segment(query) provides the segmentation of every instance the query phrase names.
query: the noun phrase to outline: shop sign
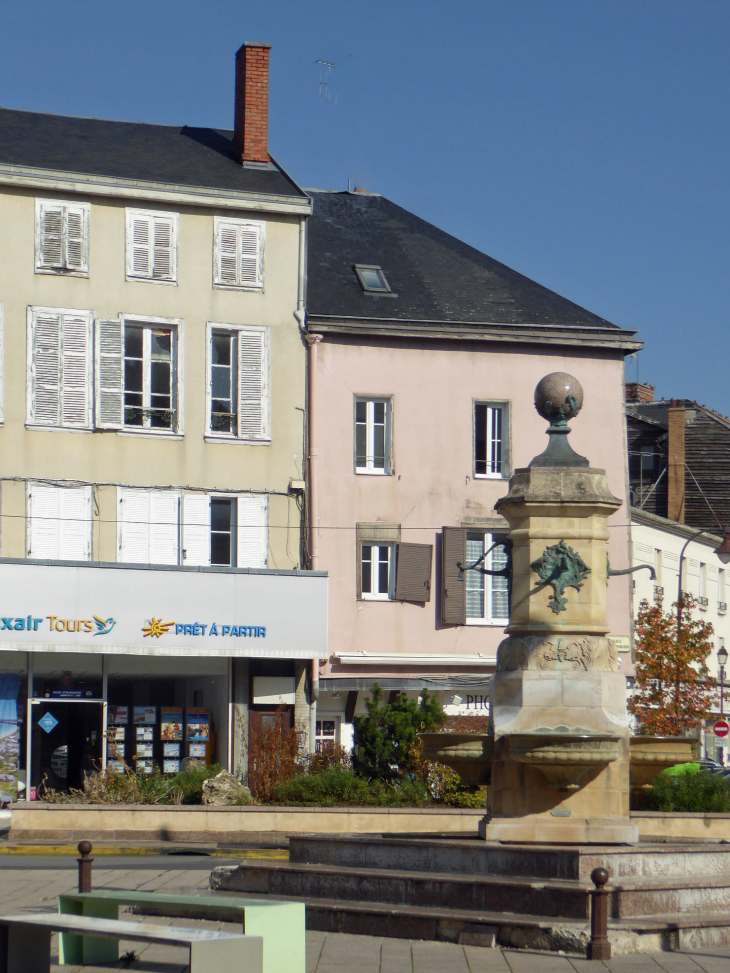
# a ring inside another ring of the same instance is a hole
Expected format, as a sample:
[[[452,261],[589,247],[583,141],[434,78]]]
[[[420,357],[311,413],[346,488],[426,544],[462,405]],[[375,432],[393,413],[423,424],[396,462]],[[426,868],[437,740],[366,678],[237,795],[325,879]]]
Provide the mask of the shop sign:
[[[448,692],[440,693],[444,710],[447,715],[487,715],[489,711],[489,689],[485,687],[472,687],[470,691],[462,690],[458,692]]]
[[[0,647],[26,651],[72,651],[160,655],[198,655],[311,659],[327,657],[327,577],[317,572],[252,571],[248,572],[188,571],[183,568],[160,570],[151,567],[76,565],[50,565],[27,563],[0,564],[0,590],[4,606],[0,605]],[[13,613],[1,615],[10,605]]]

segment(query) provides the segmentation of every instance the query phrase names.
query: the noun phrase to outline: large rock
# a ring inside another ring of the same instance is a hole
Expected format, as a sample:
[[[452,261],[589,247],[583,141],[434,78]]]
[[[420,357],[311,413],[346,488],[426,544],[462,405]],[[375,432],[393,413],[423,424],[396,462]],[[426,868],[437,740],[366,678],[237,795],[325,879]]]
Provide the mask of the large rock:
[[[202,787],[202,804],[219,806],[234,805],[243,801],[249,802],[251,798],[251,793],[248,787],[242,784],[230,772],[223,770],[215,777],[204,781]]]

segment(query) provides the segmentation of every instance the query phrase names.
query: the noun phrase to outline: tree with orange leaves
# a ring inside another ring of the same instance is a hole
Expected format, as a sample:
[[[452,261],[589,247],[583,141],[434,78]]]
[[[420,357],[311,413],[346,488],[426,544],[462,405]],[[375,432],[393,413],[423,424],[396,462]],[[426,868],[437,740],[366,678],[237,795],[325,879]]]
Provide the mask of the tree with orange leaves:
[[[650,735],[678,736],[695,729],[709,714],[716,692],[716,683],[707,666],[707,659],[713,649],[713,626],[694,617],[695,598],[685,593],[680,602],[674,603],[673,612],[665,613],[661,601],[651,604],[644,600],[640,605],[635,629],[636,643],[634,695],[629,702],[629,710],[637,717],[641,732]],[[681,626],[678,634],[677,610],[681,615]]]

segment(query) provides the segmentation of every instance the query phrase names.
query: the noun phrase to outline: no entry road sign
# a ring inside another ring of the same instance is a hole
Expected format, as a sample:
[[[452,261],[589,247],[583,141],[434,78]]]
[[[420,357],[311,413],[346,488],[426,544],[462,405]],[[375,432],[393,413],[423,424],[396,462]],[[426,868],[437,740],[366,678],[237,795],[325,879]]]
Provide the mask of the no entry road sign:
[[[723,738],[727,736],[730,730],[730,726],[726,720],[722,719],[716,721],[713,727],[713,730],[716,736]]]

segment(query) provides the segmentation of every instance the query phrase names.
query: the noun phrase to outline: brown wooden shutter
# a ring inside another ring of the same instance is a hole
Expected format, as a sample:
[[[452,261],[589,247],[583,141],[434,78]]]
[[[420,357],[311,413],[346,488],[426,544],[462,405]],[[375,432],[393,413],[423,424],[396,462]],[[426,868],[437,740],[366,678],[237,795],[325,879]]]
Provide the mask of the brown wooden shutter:
[[[395,600],[424,603],[430,601],[431,566],[433,549],[431,545],[408,543],[399,543],[398,548]]]
[[[462,571],[462,580],[458,580],[460,572],[458,564],[466,562],[466,530],[461,528],[442,527],[441,616],[443,624],[458,625],[466,625],[466,581]]]

